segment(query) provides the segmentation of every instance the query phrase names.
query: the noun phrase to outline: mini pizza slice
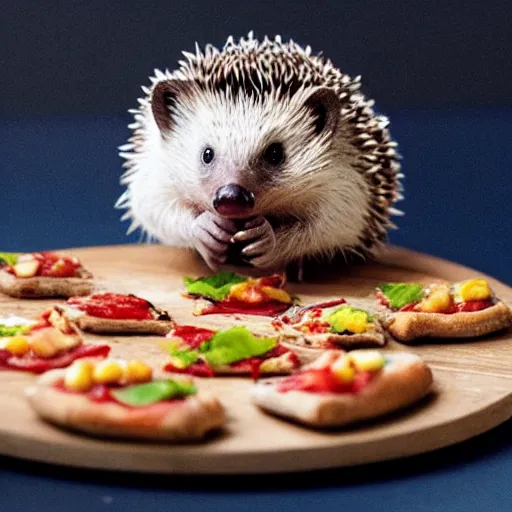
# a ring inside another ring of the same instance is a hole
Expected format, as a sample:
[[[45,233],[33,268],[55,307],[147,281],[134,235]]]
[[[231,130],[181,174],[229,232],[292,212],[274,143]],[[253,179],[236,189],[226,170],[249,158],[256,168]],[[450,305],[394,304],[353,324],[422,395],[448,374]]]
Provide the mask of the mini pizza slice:
[[[191,378],[158,379],[154,377],[152,368],[138,360],[128,361],[109,359],[96,363],[88,361],[75,361],[68,369],[51,371],[40,377],[36,384],[26,389],[26,395],[33,410],[44,420],[52,424],[96,437],[123,438],[147,440],[183,441],[200,440],[209,432],[223,426],[226,420],[224,408],[217,398],[211,394],[198,392]]]
[[[280,344],[276,338],[262,337],[253,335],[246,327],[238,326],[225,330],[216,331],[192,326],[177,326],[168,334],[169,342],[162,345],[169,354],[172,360],[164,366],[164,370],[169,372],[184,373],[204,377],[213,377],[217,375],[248,375],[256,379],[262,374],[273,375],[288,374],[300,367],[300,360],[294,352]]]
[[[40,252],[23,254],[9,253],[0,253],[0,292],[11,297],[27,299],[32,298],[43,298],[80,296],[92,293],[94,286],[94,282],[92,274],[84,268],[76,257],[53,252]]]
[[[80,335],[71,323],[57,311],[53,311],[37,322],[20,317],[12,316],[0,319],[0,370],[16,370],[39,374],[52,369],[67,367],[77,359],[88,358],[105,358],[110,353],[110,346],[102,344],[85,344]]]
[[[156,307],[148,301],[132,294],[101,293],[83,297],[72,297],[63,305],[54,306],[54,309],[63,313],[82,331],[100,334],[133,334],[166,335],[175,324],[168,312]]]
[[[433,376],[431,370],[418,356],[408,353],[394,353],[384,354],[378,350],[362,349],[347,353],[337,350],[328,350],[312,363],[293,375],[259,382],[252,387],[250,394],[253,403],[268,413],[309,426],[319,428],[341,427],[350,424],[375,418],[413,405],[428,394],[433,384]]]
[[[197,316],[211,314],[221,314],[234,313],[265,316],[273,316],[288,309],[295,301],[284,289],[286,281],[284,274],[275,274],[270,276],[258,278],[250,278],[229,272],[221,272],[211,276],[193,279],[188,277],[183,278],[187,290],[186,297],[198,299],[193,313]]]
[[[402,342],[409,342],[419,338],[471,338],[485,335],[512,326],[512,310],[495,295],[486,279],[472,279],[453,283],[433,283],[427,286],[415,283],[386,283],[378,286],[376,296],[381,305],[380,315],[384,327],[393,337]]]
[[[355,308],[344,299],[338,299],[327,302],[310,304],[303,307],[296,306],[272,320],[272,325],[278,333],[282,343],[308,348],[325,349],[340,347],[348,348],[365,347],[375,347],[384,346],[386,342],[383,330],[379,322],[369,311],[359,308]]]

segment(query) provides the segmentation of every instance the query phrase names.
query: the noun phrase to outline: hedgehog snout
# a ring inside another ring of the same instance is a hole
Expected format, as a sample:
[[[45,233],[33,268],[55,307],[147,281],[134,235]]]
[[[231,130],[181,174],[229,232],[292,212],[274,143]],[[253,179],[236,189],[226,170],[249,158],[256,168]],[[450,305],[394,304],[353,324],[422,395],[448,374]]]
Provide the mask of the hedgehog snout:
[[[252,192],[237,184],[232,183],[221,187],[216,191],[213,201],[213,207],[221,216],[232,218],[237,218],[246,217],[254,207],[255,201],[255,197]]]

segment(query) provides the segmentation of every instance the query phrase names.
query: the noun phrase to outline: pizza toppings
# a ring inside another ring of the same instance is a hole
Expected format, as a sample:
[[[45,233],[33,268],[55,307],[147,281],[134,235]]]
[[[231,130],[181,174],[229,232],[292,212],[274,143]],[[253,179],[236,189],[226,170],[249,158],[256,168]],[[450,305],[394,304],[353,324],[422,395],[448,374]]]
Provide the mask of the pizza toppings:
[[[278,392],[301,391],[315,393],[357,393],[369,384],[378,373],[386,365],[386,359],[381,352],[372,350],[355,350],[349,353],[340,353],[336,351],[327,351],[306,369],[280,381],[277,387]]]
[[[196,387],[192,381],[165,380],[161,380],[114,390],[110,394],[120,403],[131,406],[147,406],[158,402],[179,399],[195,394],[197,391]]]
[[[152,405],[159,402],[183,398],[196,393],[196,388],[191,380],[153,380],[152,369],[143,362],[137,360],[129,361],[105,360],[95,364],[90,361],[76,361],[67,369],[63,378],[55,383],[55,387],[60,390],[77,393],[86,393],[91,400],[97,402],[104,402],[113,401],[129,407],[142,407]]]
[[[417,303],[424,297],[424,288],[421,284],[411,283],[386,283],[378,286],[379,297],[384,304],[394,310],[399,310],[406,306]]]
[[[58,312],[54,312],[54,316],[46,315],[38,322],[33,322],[25,319],[9,318],[0,320],[0,370],[18,370],[29,371],[33,373],[41,373],[54,368],[61,368],[67,366],[77,359],[88,357],[105,357],[111,349],[106,345],[84,345],[81,338],[65,320],[57,319]]]
[[[246,327],[234,327],[216,332],[188,326],[175,329],[169,333],[170,342],[164,346],[171,356],[171,362],[166,365],[164,369],[168,371],[189,373],[202,376],[213,376],[216,372],[239,373],[249,373],[256,377],[260,371],[271,373],[275,371],[279,372],[278,366],[285,361],[275,362],[276,366],[272,366],[271,362],[273,358],[285,357],[287,363],[295,367],[300,363],[292,352],[279,345],[276,338],[255,337]],[[185,333],[186,337],[180,337],[180,331]],[[193,335],[194,328],[198,331]]]
[[[75,257],[66,256],[51,252],[39,252],[22,254],[14,253],[0,253],[0,267],[2,263],[6,271],[19,278],[42,277],[60,278],[85,277],[91,277],[90,273],[85,270],[78,259]]]
[[[81,392],[90,390],[93,386],[98,384],[111,385],[122,385],[149,382],[152,378],[152,369],[145,364],[137,360],[129,361],[120,361],[108,359],[94,363],[89,361],[75,361],[66,371],[64,379],[64,385],[68,390]]]
[[[161,320],[170,321],[171,319],[167,312],[156,308],[148,301],[131,294],[129,295],[110,293],[103,293],[82,297],[73,297],[68,299],[67,303],[93,317],[121,320]]]
[[[279,274],[261,278],[248,278],[229,272],[222,272],[212,276],[193,279],[188,277],[184,278],[185,285],[187,289],[188,296],[203,299],[197,305],[194,314],[199,315],[222,313],[240,313],[269,316],[274,315],[287,309],[293,302],[292,297],[283,289],[285,282],[284,276]]]
[[[487,281],[480,279],[474,279],[452,284],[434,283],[428,286],[412,283],[389,283],[380,285],[377,290],[377,296],[381,303],[394,311],[453,314],[453,313],[479,311],[491,307],[494,303],[492,291]]]
[[[330,326],[331,332],[340,333],[362,333],[367,331],[373,320],[372,316],[365,310],[355,308],[344,304],[329,315],[326,320]]]
[[[309,334],[326,334],[330,333],[339,334],[359,334],[364,333],[374,328],[374,320],[372,316],[368,311],[351,306],[346,303],[345,298],[340,300],[307,306],[293,313],[288,313],[274,320],[272,324],[278,331],[283,329],[288,325],[299,331]]]

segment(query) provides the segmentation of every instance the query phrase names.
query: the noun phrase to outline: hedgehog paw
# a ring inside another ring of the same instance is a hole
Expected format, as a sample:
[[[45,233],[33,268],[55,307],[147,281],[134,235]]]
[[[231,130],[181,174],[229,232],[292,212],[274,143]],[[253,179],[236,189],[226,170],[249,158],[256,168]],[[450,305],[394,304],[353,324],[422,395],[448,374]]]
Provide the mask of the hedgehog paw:
[[[241,252],[242,257],[252,265],[257,268],[262,269],[269,269],[273,266],[275,258],[276,239],[274,231],[268,220],[262,217],[258,217],[245,224],[244,231],[237,232],[233,239],[236,242],[247,242],[248,244]]]
[[[192,228],[192,232],[194,239],[194,244],[196,249],[202,257],[210,269],[214,271],[226,261],[229,246],[234,233],[236,233],[236,227],[233,221],[216,215],[210,212],[204,212],[195,219]]]

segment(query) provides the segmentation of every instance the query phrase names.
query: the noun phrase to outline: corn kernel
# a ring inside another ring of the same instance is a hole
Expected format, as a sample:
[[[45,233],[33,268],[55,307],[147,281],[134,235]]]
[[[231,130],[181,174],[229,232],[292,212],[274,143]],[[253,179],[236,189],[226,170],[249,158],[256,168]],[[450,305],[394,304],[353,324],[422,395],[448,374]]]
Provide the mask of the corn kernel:
[[[269,298],[278,302],[287,303],[291,303],[292,300],[289,294],[283,289],[275,288],[267,286],[263,286],[261,289],[264,294]]]
[[[331,369],[332,373],[342,381],[348,383],[353,382],[356,372],[349,357],[345,356],[341,356],[332,364]]]
[[[358,371],[377,371],[381,369],[384,365],[385,359],[382,353],[378,351],[374,350],[356,350],[351,352],[350,352],[348,356],[351,360],[355,366]]]
[[[230,290],[229,297],[247,303],[251,303],[260,302],[262,294],[255,288],[255,280],[248,279],[247,281],[233,285]]]
[[[85,360],[76,360],[67,370],[64,379],[64,384],[66,388],[72,391],[83,392],[87,391],[93,387],[93,376],[94,366],[92,362]]]
[[[123,368],[118,362],[106,360],[100,362],[95,365],[93,373],[93,379],[95,383],[102,384],[111,384],[120,382],[123,376]]]
[[[458,287],[458,294],[463,301],[476,300],[483,300],[488,299],[491,295],[491,291],[489,286],[487,282],[483,279],[475,279],[460,283]]]
[[[452,298],[448,287],[444,286],[435,286],[427,297],[420,302],[419,307],[421,311],[434,313],[439,312],[447,311],[452,304]]]
[[[6,350],[15,356],[20,357],[24,356],[28,352],[30,348],[27,339],[23,336],[16,336],[8,337],[0,339],[0,349]]]
[[[127,382],[131,382],[135,383],[144,382],[150,381],[152,377],[152,368],[141,362],[136,360],[129,361],[124,369],[124,378]]]

